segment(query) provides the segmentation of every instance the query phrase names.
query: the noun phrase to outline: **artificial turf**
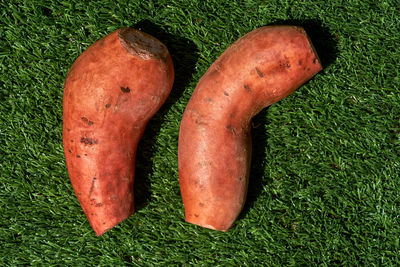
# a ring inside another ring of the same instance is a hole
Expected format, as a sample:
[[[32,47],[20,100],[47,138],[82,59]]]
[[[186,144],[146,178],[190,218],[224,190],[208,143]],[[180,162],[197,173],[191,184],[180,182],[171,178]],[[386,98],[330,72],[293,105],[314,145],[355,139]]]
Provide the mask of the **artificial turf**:
[[[123,265],[220,265],[227,266],[304,265],[351,265],[388,266],[400,264],[400,74],[400,1],[199,1],[42,1],[0,1],[0,265],[118,266]],[[197,82],[216,58],[237,38],[258,27],[270,24],[291,24],[304,25],[310,34],[324,65],[324,70],[290,96],[265,110],[255,118],[253,133],[253,157],[247,203],[240,217],[227,233],[208,230],[185,222],[178,181],[177,147],[180,119]],[[74,61],[90,44],[114,30],[127,26],[140,27],[164,41],[170,50],[175,64],[176,78],[172,94],[159,112],[149,123],[138,152],[135,185],[137,213],[100,237],[96,237],[80,207],[69,182],[62,146],[62,103],[63,85],[68,69]]]

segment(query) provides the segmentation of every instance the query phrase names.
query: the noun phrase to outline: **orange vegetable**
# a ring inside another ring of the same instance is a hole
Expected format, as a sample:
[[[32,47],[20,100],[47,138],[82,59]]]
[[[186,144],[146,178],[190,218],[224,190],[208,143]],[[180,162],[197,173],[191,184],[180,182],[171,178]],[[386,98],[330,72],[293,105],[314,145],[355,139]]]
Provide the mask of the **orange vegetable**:
[[[80,55],[71,68],[66,79],[64,87],[63,118],[63,142],[66,161],[71,182],[77,197],[90,223],[97,235],[102,234],[128,217],[134,212],[134,200],[133,189],[136,151],[138,143],[150,118],[156,113],[166,99],[171,90],[174,78],[173,63],[167,48],[155,38],[143,32],[129,28],[121,28],[96,42]]]
[[[238,40],[223,53],[211,66],[198,83],[184,113],[180,129],[178,153],[180,186],[185,212],[186,221],[211,229],[227,231],[236,219],[243,207],[247,192],[251,154],[251,119],[264,108],[286,97],[322,69],[319,59],[304,29],[296,26],[268,26],[254,30]]]

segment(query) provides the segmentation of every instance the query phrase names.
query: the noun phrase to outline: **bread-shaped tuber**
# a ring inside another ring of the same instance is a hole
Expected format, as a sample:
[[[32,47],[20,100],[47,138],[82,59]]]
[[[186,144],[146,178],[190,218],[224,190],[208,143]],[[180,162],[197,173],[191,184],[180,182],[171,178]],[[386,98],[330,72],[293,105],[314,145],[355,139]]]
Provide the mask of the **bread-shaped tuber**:
[[[228,48],[211,66],[198,83],[184,113],[180,128],[178,152],[180,188],[185,211],[186,221],[204,227],[217,230],[227,231],[236,219],[244,205],[247,192],[251,157],[251,119],[264,108],[286,97],[322,69],[319,59],[304,29],[296,26],[266,26],[255,30],[245,35]]]
[[[138,143],[150,118],[156,113],[166,99],[171,90],[174,78],[174,72],[172,60],[166,46],[155,38],[143,32],[130,28],[121,28],[96,42],[80,55],[71,67],[64,85],[63,116],[63,142],[67,168],[72,185],[80,204],[96,234],[99,236],[131,215],[134,211],[134,200],[133,189],[136,151]]]

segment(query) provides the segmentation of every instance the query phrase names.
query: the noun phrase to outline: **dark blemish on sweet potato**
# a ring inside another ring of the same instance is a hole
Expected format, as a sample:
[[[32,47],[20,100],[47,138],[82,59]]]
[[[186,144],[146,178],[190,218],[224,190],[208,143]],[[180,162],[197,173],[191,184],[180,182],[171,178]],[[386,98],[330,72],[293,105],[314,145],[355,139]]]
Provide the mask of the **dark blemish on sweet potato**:
[[[87,156],[86,152],[84,155],[85,156]]]
[[[81,156],[80,155],[76,155],[77,158],[81,158]]]
[[[94,207],[100,207],[104,204],[100,203],[98,203],[94,205],[96,206]]]
[[[90,126],[93,125],[93,121],[91,121],[85,117],[81,117],[81,120],[86,123]]]
[[[313,60],[313,64],[316,64],[318,60],[319,59],[315,58]]]
[[[206,100],[204,101],[208,102],[212,102],[213,101],[212,98],[208,97],[204,99]]]
[[[123,87],[121,86],[120,88],[122,92],[127,93],[131,92],[130,91],[130,88],[128,87]]]
[[[109,198],[112,200],[118,199],[118,195],[114,195]]]
[[[72,139],[69,141],[74,142],[74,140]]]
[[[195,122],[196,124],[201,125],[206,125],[208,124],[200,119],[196,119]]]
[[[105,222],[102,223],[103,225],[107,223]]]
[[[303,65],[302,64],[302,60],[299,60],[298,63],[299,66]]]
[[[93,192],[94,188],[94,184],[97,178],[95,177],[93,177],[91,185],[89,192],[89,198]],[[93,201],[96,199],[91,199],[91,201]]]
[[[81,137],[80,142],[85,144],[88,145],[93,145],[98,143],[99,142],[95,139],[86,137]]]
[[[204,204],[205,203],[199,202],[199,206],[202,207],[204,207],[206,205]]]
[[[205,188],[205,184],[203,183],[199,183],[198,181],[194,181],[195,186],[199,189],[203,191]]]
[[[69,128],[67,128],[67,130],[69,133],[71,129]]]
[[[250,93],[251,93],[251,88],[247,85],[246,84],[243,86],[246,91]]]
[[[107,108],[110,108],[111,104],[107,104],[106,103],[105,108],[109,109]]]
[[[264,73],[259,69],[256,67],[255,69],[259,77],[262,78],[264,77]]]
[[[236,134],[236,132],[233,126],[231,125],[227,125],[225,128],[233,134]]]
[[[310,71],[312,69],[308,68],[307,67],[307,71]]]
[[[67,152],[72,153],[72,150],[70,149],[67,150],[69,151]]]
[[[196,124],[201,125],[207,125],[207,119],[205,119],[203,115],[201,115],[198,111],[194,109],[194,110],[191,111],[190,116],[195,122]]]
[[[283,67],[287,69],[289,69],[291,67],[289,62],[286,60],[279,60],[278,65],[278,66],[282,68]]]
[[[224,90],[224,95],[227,96],[229,96],[229,93],[225,91]]]
[[[229,116],[230,118],[234,118],[235,116],[234,112],[233,114],[232,112]]]
[[[199,217],[199,214],[194,214],[195,217]]]

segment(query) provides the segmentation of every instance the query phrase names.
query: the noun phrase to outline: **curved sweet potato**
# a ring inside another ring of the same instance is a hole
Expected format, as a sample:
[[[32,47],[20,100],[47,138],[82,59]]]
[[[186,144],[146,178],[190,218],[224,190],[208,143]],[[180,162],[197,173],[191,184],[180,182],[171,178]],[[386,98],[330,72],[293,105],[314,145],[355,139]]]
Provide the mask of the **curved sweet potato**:
[[[78,199],[91,225],[98,236],[130,216],[134,211],[134,201],[133,190],[136,150],[139,141],[149,120],[165,101],[171,90],[174,78],[174,72],[172,60],[166,47],[159,41],[146,33],[130,28],[121,28],[98,41],[89,47],[73,64],[66,79],[64,87],[63,116],[63,143],[67,166],[71,182]]]
[[[294,26],[268,26],[254,30],[238,40],[223,53],[212,65],[200,80],[185,110],[180,128],[178,154],[180,186],[185,212],[186,221],[211,229],[227,231],[239,214],[244,204],[247,191],[251,153],[251,144],[250,125],[252,117],[263,109],[287,96],[322,69],[320,62],[312,45],[303,28]]]

